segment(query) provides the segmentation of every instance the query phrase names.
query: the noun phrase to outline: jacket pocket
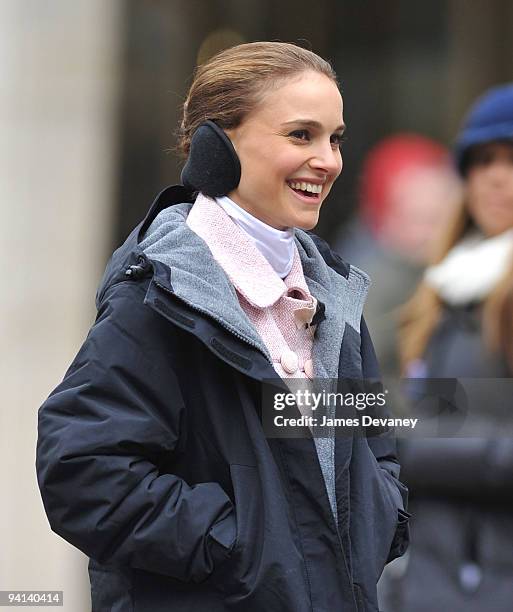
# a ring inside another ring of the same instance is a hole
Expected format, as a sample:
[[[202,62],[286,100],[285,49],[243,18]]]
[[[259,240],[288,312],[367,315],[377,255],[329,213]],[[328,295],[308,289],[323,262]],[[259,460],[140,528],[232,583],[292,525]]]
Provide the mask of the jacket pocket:
[[[386,559],[387,564],[396,558],[402,556],[407,550],[409,543],[409,520],[411,516],[403,507],[407,507],[408,497],[408,490],[406,486],[391,474],[387,470],[383,469],[383,474],[392,492],[399,495],[397,506],[397,511],[395,529],[391,543],[389,553]]]
[[[385,565],[393,559],[405,552],[408,542],[408,525],[409,513],[404,510],[407,500],[407,488],[376,459],[366,440],[358,438],[354,442],[364,449],[362,457],[361,473],[365,474],[367,490],[365,494],[372,505],[373,511],[366,516],[352,516],[355,523],[354,529],[359,526],[359,538],[369,537],[364,533],[371,533],[375,535],[368,544],[368,551],[361,549],[356,556],[364,572],[368,571],[369,563],[374,567],[376,583],[380,577]]]
[[[220,564],[219,568],[213,574],[216,586],[229,598],[237,599],[244,593],[249,593],[255,585],[263,546],[264,522],[264,514],[262,506],[262,495],[258,469],[253,466],[230,464],[230,472],[234,494],[236,534],[231,549],[227,551],[226,544],[231,536],[233,524],[229,524],[230,515],[225,520],[227,524],[219,525],[219,530],[214,533],[214,527],[211,533],[212,539],[216,541],[216,545],[225,548],[224,553],[228,552],[228,560]]]
[[[411,514],[400,508],[398,510],[398,518],[397,525],[389,555],[387,559],[387,563],[398,557],[402,556],[407,550],[409,542],[409,521]]]
[[[227,516],[214,524],[209,533],[210,549],[211,554],[214,561],[215,568],[221,563],[230,557],[236,542],[237,532],[237,525],[234,510]]]

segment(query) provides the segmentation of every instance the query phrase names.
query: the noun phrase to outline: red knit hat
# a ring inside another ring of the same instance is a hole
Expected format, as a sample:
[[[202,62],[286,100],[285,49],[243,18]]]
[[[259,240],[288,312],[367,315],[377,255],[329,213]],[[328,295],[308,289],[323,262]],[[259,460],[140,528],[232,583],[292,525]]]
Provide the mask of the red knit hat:
[[[423,136],[405,133],[396,135],[386,138],[373,147],[365,159],[360,178],[360,211],[365,222],[374,234],[378,234],[389,209],[389,197],[394,180],[398,174],[405,170],[420,167],[445,165],[450,163],[449,151],[440,144]]]

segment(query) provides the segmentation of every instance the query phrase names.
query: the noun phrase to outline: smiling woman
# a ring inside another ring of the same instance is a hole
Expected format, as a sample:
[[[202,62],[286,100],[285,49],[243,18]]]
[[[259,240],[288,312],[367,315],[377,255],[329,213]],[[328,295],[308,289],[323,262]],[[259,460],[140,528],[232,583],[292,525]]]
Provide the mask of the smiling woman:
[[[286,379],[333,379],[375,377],[378,370],[362,311],[369,281],[365,273],[337,258],[323,241],[308,232],[316,225],[322,205],[342,168],[343,103],[332,67],[315,53],[288,43],[243,44],[220,53],[198,69],[184,105],[179,144],[187,157],[182,176],[184,184],[167,188],[158,197],[145,218],[112,257],[98,292],[98,318],[71,368],[39,412],[38,477],[51,527],[89,556],[93,611],[285,612],[377,611],[376,584],[386,562],[404,553],[408,539],[405,487],[399,482],[394,438],[390,430],[373,439],[358,431],[353,438],[314,437],[306,423],[295,437],[267,438],[262,423],[265,380],[287,390]],[[292,406],[290,423],[302,420],[297,406]],[[354,406],[340,416],[353,417]]]
[[[336,85],[328,76],[309,71],[288,79],[268,93],[260,104],[249,114],[241,125],[227,132],[241,161],[242,173],[240,185],[229,195],[235,202],[268,224],[279,229],[294,227],[310,230],[317,224],[320,208],[342,168],[342,158],[340,148],[343,126],[342,98]]]

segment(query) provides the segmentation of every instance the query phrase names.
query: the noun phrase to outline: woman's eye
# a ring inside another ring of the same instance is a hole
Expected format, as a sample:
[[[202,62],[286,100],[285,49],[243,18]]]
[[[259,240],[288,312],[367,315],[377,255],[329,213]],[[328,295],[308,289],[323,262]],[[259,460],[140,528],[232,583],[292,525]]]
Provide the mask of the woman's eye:
[[[289,137],[298,140],[306,141],[310,140],[310,135],[308,131],[309,130],[296,130],[290,133],[289,132]]]
[[[332,144],[333,145],[339,147],[340,147],[342,143],[346,138],[344,134],[342,133],[336,133],[331,136],[330,140]]]
[[[309,130],[302,129],[300,130],[294,130],[287,135],[292,139],[306,142],[310,142],[314,137]],[[335,133],[330,136],[330,142],[333,147],[340,147],[342,143],[345,139],[345,135],[342,133]]]

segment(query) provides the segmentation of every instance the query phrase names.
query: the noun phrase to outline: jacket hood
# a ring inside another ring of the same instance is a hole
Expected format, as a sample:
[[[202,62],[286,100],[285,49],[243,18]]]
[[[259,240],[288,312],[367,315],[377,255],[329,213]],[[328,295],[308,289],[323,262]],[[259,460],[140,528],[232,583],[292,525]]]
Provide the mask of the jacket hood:
[[[148,228],[159,212],[170,206],[180,203],[193,203],[195,194],[181,185],[174,185],[165,188],[157,195],[145,217],[132,231],[121,246],[116,249],[108,262],[96,294],[96,307],[99,308],[107,290],[116,283],[127,280],[127,273],[129,266],[138,264],[138,260],[144,254],[139,244]]]
[[[192,207],[191,203],[179,203],[160,212],[150,226],[139,246],[149,259],[164,264],[169,276],[169,286],[177,297],[193,308],[224,324],[235,335],[243,336],[244,340],[257,348],[269,358],[269,353],[258,334],[241,308],[234,288],[224,271],[214,259],[206,243],[186,223],[187,215]]]

